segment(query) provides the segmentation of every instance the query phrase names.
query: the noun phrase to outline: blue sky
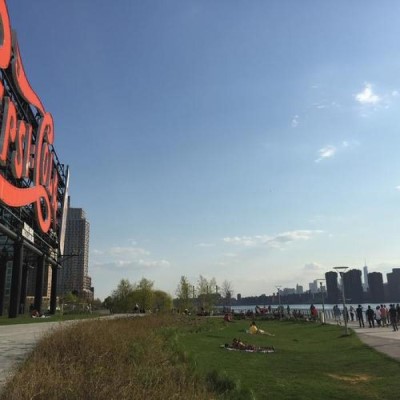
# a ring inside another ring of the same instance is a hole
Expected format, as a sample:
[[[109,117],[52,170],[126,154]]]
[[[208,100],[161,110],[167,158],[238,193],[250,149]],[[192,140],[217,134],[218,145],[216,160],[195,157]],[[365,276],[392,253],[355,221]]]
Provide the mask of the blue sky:
[[[182,274],[194,283],[200,274],[219,282],[231,280],[235,293],[246,295],[272,293],[276,286],[293,287],[298,283],[308,288],[308,283],[340,264],[360,268],[367,262],[370,271],[386,272],[399,265],[400,167],[399,149],[400,111],[400,27],[398,20],[400,5],[397,1],[376,2],[255,1],[206,1],[70,0],[66,2],[50,0],[20,0],[8,3],[12,26],[17,32],[27,77],[56,121],[55,147],[61,162],[71,165],[71,206],[85,208],[91,227],[89,271],[98,297],[108,296],[122,278],[138,281],[143,277],[154,280],[155,286],[173,294]]]

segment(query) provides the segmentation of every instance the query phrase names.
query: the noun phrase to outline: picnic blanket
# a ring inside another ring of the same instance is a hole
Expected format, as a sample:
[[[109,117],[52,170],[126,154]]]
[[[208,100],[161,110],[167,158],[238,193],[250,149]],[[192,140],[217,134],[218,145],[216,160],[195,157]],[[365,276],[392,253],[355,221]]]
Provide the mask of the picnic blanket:
[[[230,351],[236,351],[252,353],[271,353],[275,352],[275,351],[274,347],[258,347],[246,349],[241,349],[233,347],[229,345],[221,345],[220,347]]]

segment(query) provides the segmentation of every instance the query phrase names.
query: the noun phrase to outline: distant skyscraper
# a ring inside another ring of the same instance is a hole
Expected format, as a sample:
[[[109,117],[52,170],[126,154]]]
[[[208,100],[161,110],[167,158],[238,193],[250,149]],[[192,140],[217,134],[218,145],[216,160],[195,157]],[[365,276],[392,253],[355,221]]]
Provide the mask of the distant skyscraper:
[[[303,294],[303,286],[297,284],[296,287],[296,293],[299,294]]]
[[[76,293],[80,296],[90,298],[94,296],[91,290],[91,279],[88,275],[89,243],[89,230],[90,226],[83,209],[77,208],[68,208],[67,223],[65,241],[64,260],[62,263],[61,276],[58,283],[58,293],[61,295],[71,292]]]
[[[363,301],[363,293],[361,275],[362,275],[361,270],[356,269],[352,269],[343,274],[343,283],[345,291],[346,299],[350,302],[355,303],[359,303]]]
[[[312,281],[314,282],[309,283],[309,287],[310,293],[314,294],[318,292],[319,291],[318,286],[318,281],[316,280]]]
[[[363,288],[364,292],[367,292],[369,287],[368,272],[368,268],[366,264],[365,265],[363,268]]]
[[[389,301],[398,302],[400,302],[400,268],[393,268],[391,273],[387,273],[388,291]]]
[[[325,274],[327,293],[327,303],[335,304],[339,302],[340,300],[339,290],[338,285],[337,279],[338,275],[336,271],[330,271],[326,273]]]
[[[384,291],[383,278],[382,273],[376,272],[371,272],[373,273],[368,273],[368,281],[369,287],[370,301],[376,303],[384,302],[385,300]]]

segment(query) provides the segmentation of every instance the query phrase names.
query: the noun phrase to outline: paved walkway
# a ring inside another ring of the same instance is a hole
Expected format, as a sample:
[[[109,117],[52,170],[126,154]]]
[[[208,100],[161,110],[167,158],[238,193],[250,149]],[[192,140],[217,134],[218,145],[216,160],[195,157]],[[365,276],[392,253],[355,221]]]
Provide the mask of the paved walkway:
[[[393,331],[391,326],[387,327],[381,327],[369,328],[368,326],[368,322],[365,322],[365,328],[360,328],[358,322],[353,322],[349,321],[348,326],[350,328],[357,334],[361,341],[378,351],[383,353],[399,361],[400,361],[400,331]],[[329,323],[336,323],[333,321],[326,321]],[[342,322],[343,330],[345,325]]]
[[[46,333],[58,327],[71,321],[67,321],[63,322],[46,322],[25,324],[21,324],[0,326],[0,387],[3,385],[16,364],[22,361],[33,348],[38,340]]]

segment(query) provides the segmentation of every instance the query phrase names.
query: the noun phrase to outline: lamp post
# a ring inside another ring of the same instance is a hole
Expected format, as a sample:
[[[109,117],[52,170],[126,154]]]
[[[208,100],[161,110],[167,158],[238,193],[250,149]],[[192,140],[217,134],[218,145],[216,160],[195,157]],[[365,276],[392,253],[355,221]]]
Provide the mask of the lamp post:
[[[348,335],[347,313],[346,303],[345,301],[344,274],[348,268],[349,267],[344,266],[340,266],[338,267],[334,267],[335,270],[338,271],[342,279],[342,294],[343,310],[343,314],[345,326],[345,335]]]
[[[322,311],[323,315],[322,320],[322,324],[325,324],[326,317],[325,313],[324,300],[323,286],[322,282],[326,280],[324,279],[317,279],[317,281],[320,281],[320,289],[322,300]]]
[[[282,317],[281,306],[280,291],[281,286],[276,286],[276,288],[278,292],[278,301],[279,307],[278,305],[279,311],[279,318],[281,321]]]

